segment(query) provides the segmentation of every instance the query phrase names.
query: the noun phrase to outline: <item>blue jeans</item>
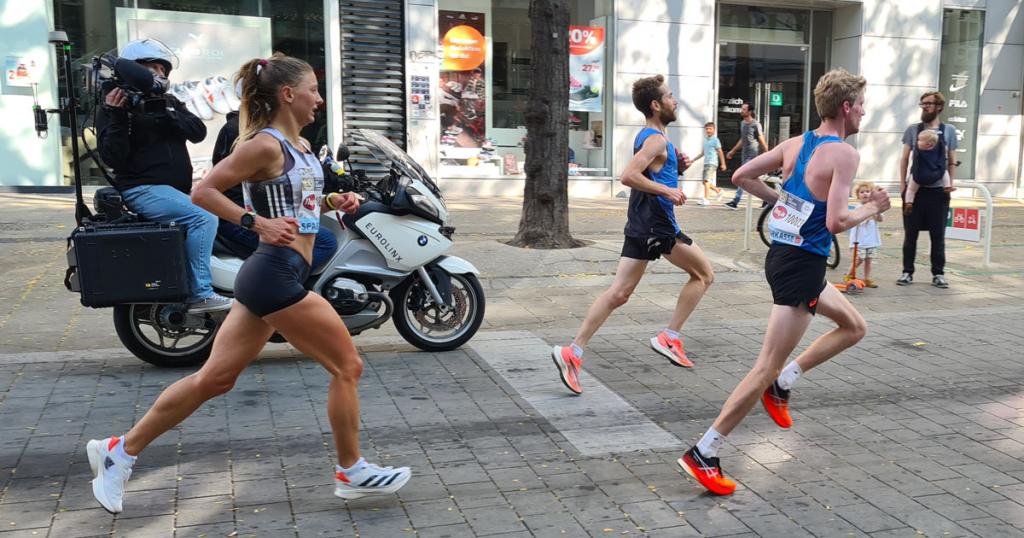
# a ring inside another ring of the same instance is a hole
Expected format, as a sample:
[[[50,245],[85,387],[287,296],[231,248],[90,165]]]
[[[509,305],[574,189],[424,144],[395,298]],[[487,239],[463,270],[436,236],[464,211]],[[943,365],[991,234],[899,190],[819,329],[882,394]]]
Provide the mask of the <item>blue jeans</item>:
[[[315,239],[312,255],[311,274],[316,272],[329,261],[337,249],[338,245],[337,240],[334,235],[328,228],[321,226]],[[218,235],[233,241],[249,249],[250,253],[255,251],[259,244],[259,235],[240,226],[220,219],[217,230]]]
[[[737,187],[737,191],[732,201],[733,206],[734,205],[738,205],[741,199],[744,192],[741,188]]]
[[[130,188],[121,192],[124,200],[129,209],[148,220],[165,223],[173,221],[184,227],[186,234],[185,246],[191,284],[190,294],[187,302],[192,303],[201,301],[213,295],[212,280],[210,266],[213,242],[217,229],[217,217],[192,203],[189,196],[168,185],[144,185]]]

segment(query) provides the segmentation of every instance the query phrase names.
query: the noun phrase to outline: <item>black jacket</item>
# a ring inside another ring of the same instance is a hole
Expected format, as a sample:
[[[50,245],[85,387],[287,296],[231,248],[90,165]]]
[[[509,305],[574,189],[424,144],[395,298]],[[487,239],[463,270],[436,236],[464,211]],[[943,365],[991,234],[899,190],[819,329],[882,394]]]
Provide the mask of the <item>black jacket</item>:
[[[219,133],[213,150],[212,163],[215,165],[229,155],[232,151],[233,145],[239,134],[239,112],[233,111],[226,115],[226,121]],[[238,205],[244,207],[244,197],[241,183],[238,184],[223,193]]]
[[[188,111],[183,103],[171,95],[165,95],[166,103],[149,103],[145,114],[138,111],[102,106],[97,114],[98,146],[99,154],[105,164],[114,170],[113,186],[122,191],[139,185],[169,185],[186,194],[190,193],[192,182],[192,166],[185,142],[199,143],[206,138],[206,128],[202,120]]]

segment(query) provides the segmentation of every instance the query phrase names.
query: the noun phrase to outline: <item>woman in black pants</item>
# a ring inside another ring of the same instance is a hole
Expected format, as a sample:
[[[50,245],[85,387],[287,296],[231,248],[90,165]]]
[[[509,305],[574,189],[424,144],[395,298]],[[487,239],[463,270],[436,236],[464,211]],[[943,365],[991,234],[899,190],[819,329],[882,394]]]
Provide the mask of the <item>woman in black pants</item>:
[[[216,166],[192,192],[192,201],[223,219],[252,230],[260,236],[260,246],[239,271],[235,285],[235,301],[214,342],[210,358],[199,371],[169,386],[137,424],[123,436],[89,441],[87,451],[95,477],[92,483],[95,497],[111,513],[121,512],[124,489],[136,456],[157,437],[183,421],[206,401],[229,391],[242,371],[254,360],[274,331],[281,333],[297,349],[320,363],[331,376],[326,407],[336,446],[335,495],[345,499],[396,492],[411,478],[409,468],[378,467],[361,458],[358,444],[359,408],[357,385],[364,367],[351,337],[337,313],[325,299],[304,289],[322,206],[354,213],[359,207],[358,199],[353,193],[323,195],[323,172],[307,142],[300,137],[300,129],[313,121],[318,107],[323,104],[312,67],[301,60],[277,54],[268,59],[255,59],[242,66],[238,76],[242,84],[241,131],[235,151]],[[244,186],[245,208],[239,207],[222,193],[240,183]]]

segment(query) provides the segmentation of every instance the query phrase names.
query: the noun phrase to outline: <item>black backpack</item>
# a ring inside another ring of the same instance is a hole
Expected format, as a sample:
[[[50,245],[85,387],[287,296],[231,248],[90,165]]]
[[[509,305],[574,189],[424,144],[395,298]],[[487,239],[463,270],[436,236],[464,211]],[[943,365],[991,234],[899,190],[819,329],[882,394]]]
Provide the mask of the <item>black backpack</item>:
[[[923,122],[917,125],[917,133],[912,144],[913,154],[911,173],[914,181],[922,186],[928,186],[934,184],[942,179],[947,170],[946,144],[944,139],[945,125],[940,122],[938,134],[938,143],[932,150],[922,152],[917,146],[917,137],[926,128]]]

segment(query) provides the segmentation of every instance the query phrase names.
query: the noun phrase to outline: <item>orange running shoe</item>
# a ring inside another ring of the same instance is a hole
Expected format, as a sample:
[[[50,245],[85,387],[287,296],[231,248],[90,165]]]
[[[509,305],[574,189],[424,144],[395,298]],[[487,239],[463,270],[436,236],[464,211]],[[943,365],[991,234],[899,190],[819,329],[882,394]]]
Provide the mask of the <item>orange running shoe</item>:
[[[793,421],[788,411],[788,403],[791,391],[780,388],[776,380],[764,392],[761,399],[763,405],[766,411],[776,424],[782,428],[787,429],[792,426]]]
[[[735,491],[736,485],[733,481],[724,477],[717,457],[707,458],[701,455],[696,446],[694,446],[676,461],[680,468],[695,479],[703,486],[715,495],[729,495]]]
[[[580,358],[575,355],[571,347],[554,346],[552,350],[552,357],[553,361],[558,368],[561,380],[569,390],[576,394],[581,394],[583,390],[578,378],[582,362]]]
[[[685,352],[681,339],[668,336],[664,331],[660,331],[657,336],[651,339],[651,348],[668,358],[672,364],[682,367],[693,368],[693,363],[688,358]]]

